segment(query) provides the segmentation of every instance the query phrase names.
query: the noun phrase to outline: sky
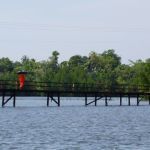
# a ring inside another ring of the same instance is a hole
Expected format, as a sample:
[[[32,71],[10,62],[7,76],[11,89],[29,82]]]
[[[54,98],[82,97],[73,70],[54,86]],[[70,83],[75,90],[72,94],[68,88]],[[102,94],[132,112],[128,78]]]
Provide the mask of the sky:
[[[60,61],[68,60],[71,56],[76,55],[88,56],[91,51],[99,53],[109,49],[114,49],[117,54],[122,57],[122,63],[129,63],[129,59],[135,61],[139,59],[146,60],[144,59],[150,58],[150,21],[149,17],[150,11],[150,0],[0,0],[0,58],[7,57],[14,61],[19,61],[23,55],[27,55],[29,58],[33,58],[39,61],[48,59],[51,55],[52,51],[56,50],[60,53],[59,60]]]

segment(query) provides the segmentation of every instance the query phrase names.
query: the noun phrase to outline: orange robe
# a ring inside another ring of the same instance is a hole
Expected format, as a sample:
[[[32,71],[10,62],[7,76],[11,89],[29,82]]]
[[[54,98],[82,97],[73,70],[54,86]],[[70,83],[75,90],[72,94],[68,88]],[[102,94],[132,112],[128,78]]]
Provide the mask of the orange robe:
[[[19,78],[20,90],[22,90],[24,86],[25,79],[25,75],[23,74],[19,74]]]

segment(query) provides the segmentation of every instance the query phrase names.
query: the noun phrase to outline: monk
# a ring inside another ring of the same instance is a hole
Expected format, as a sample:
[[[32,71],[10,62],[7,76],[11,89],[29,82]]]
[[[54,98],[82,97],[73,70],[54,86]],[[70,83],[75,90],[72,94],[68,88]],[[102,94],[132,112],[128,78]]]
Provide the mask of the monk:
[[[23,74],[19,74],[19,80],[20,86],[20,90],[22,90],[24,86],[25,80],[25,75]]]

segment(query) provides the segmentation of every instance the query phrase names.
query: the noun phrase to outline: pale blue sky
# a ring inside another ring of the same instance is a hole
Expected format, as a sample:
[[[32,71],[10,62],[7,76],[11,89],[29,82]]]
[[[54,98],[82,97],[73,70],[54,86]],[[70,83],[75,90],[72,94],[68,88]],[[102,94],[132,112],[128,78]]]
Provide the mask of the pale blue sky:
[[[53,50],[56,50],[60,52],[60,61],[67,60],[72,56],[77,54],[84,55],[88,55],[90,51],[95,51],[99,53],[111,48],[116,50],[116,53],[122,57],[123,63],[128,63],[129,59],[133,60],[150,58],[150,22],[149,18],[150,10],[150,0],[0,0],[0,57],[8,57],[13,60],[19,60],[24,55],[28,55],[30,58],[34,58],[38,60],[43,60],[48,58]]]

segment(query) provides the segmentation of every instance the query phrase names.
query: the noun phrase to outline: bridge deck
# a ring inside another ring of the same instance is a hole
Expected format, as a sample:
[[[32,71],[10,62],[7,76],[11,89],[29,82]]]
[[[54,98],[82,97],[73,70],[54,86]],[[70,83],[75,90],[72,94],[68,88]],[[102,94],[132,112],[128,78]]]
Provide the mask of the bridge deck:
[[[122,97],[128,97],[128,105],[130,105],[130,98],[134,97],[137,98],[137,105],[139,105],[140,99],[142,97],[144,97],[149,100],[149,105],[150,103],[150,86],[146,85],[111,85],[111,86],[96,84],[76,83],[64,83],[44,82],[36,82],[26,81],[24,88],[24,89],[20,90],[17,82],[15,81],[0,81],[0,96],[2,96],[2,107],[8,102],[12,99],[13,99],[13,106],[15,107],[16,100],[16,96],[46,96],[47,98],[47,106],[49,106],[49,101],[50,99],[54,101],[59,107],[60,105],[60,97],[85,97],[85,105],[88,105],[92,103],[95,103],[95,107],[97,105],[97,101],[103,97],[104,99],[105,97],[105,103],[106,107],[108,105],[107,101],[109,96],[110,97],[120,97],[120,105],[122,105]],[[94,97],[94,100],[88,103],[88,97]],[[57,100],[53,98],[57,96]],[[8,97],[9,95],[9,98],[5,98]]]

